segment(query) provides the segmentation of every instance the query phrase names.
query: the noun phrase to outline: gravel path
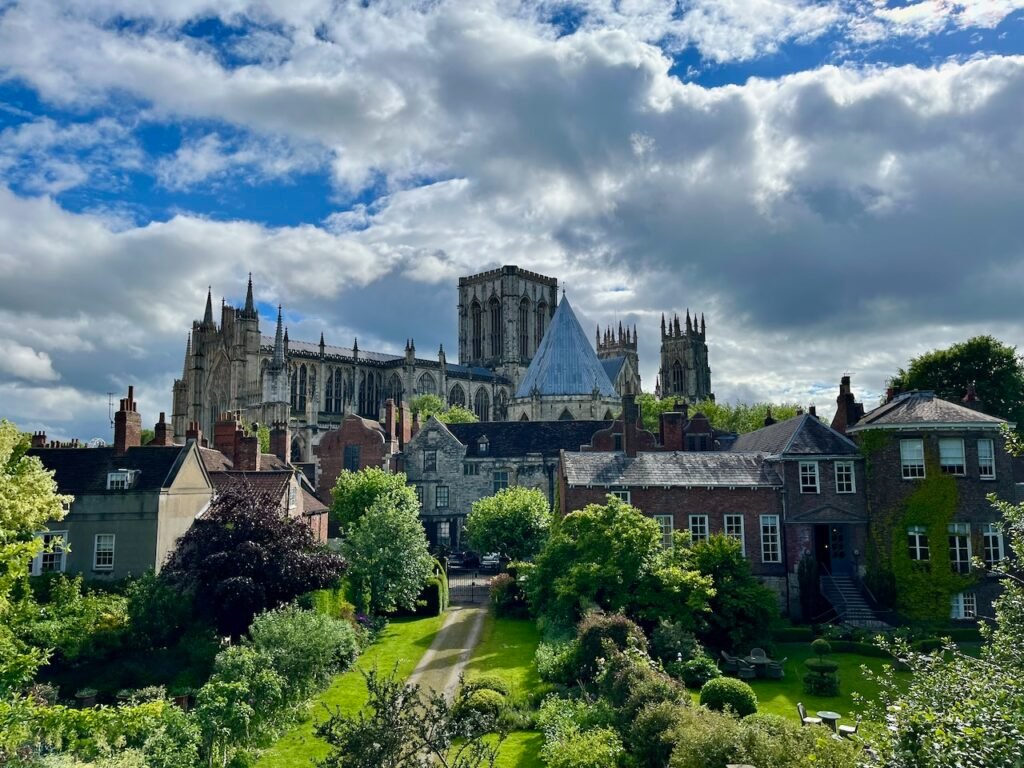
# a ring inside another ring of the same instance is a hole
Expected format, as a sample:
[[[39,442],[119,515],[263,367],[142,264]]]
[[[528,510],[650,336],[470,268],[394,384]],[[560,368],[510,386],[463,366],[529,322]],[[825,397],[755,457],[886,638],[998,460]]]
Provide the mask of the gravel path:
[[[449,700],[453,698],[461,675],[479,639],[487,608],[483,606],[453,606],[449,611],[449,615],[430,647],[425,653],[408,679],[409,683],[418,683],[422,688],[442,692]]]

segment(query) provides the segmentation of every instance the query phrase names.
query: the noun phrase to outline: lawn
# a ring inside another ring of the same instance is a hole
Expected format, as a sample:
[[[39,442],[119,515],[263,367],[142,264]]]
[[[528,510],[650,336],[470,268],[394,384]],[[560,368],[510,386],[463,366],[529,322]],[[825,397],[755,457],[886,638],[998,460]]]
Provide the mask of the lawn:
[[[510,686],[513,698],[525,698],[544,690],[539,678],[534,658],[540,635],[533,620],[501,618],[495,618],[493,614],[489,614],[482,629],[480,641],[466,669],[467,679],[483,674],[491,674],[502,677]],[[539,756],[543,741],[541,733],[529,731],[517,731],[511,733],[502,746],[496,768],[544,768]]]
[[[410,674],[424,653],[430,646],[446,616],[399,620],[392,621],[377,640],[359,657],[354,668],[336,677],[330,686],[312,701],[309,710],[309,715],[288,732],[263,754],[256,764],[258,768],[309,768],[328,755],[328,746],[314,735],[314,725],[326,719],[329,710],[340,708],[342,712],[352,714],[358,711],[365,701],[367,693],[364,680],[359,670],[369,670],[375,667],[383,672],[390,673],[397,663],[397,674],[403,678]]]

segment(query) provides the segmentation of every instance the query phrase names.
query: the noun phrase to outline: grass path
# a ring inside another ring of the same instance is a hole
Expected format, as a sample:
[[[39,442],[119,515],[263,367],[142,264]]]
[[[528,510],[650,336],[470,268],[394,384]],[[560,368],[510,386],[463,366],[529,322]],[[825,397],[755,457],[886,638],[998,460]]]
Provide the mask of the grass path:
[[[385,673],[390,673],[397,663],[397,674],[403,678],[409,675],[432,644],[446,616],[416,619],[400,619],[392,621],[373,645],[367,648],[357,661],[354,668],[336,677],[330,686],[312,701],[307,717],[262,754],[256,764],[257,768],[309,768],[328,755],[328,746],[314,735],[314,726],[327,718],[329,709],[340,708],[344,713],[355,714],[366,700],[367,693],[364,679],[358,670],[369,670],[375,667]]]
[[[461,674],[477,644],[484,620],[488,613],[486,608],[478,607],[454,606],[450,609],[446,620],[430,647],[424,654],[409,678],[409,682],[419,684],[422,688],[442,692],[450,701],[454,696]]]

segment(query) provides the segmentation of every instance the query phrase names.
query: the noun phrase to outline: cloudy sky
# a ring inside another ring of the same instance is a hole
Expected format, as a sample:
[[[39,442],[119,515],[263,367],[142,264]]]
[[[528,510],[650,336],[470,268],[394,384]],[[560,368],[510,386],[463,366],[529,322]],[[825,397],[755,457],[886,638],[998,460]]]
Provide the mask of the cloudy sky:
[[[1024,0],[894,2],[883,0],[425,0],[264,0],[0,0],[0,415],[57,437],[109,436],[107,396],[134,382],[146,424],[170,406],[171,381],[180,374],[187,330],[202,311],[208,284],[216,298],[240,303],[251,270],[265,326],[280,301],[294,338],[305,338],[395,352],[413,335],[420,353],[456,348],[456,277],[511,262],[561,279],[585,323],[637,323],[645,388],[655,384],[660,313],[690,309],[706,314],[714,390],[724,400],[777,399],[833,407],[837,379],[847,371],[868,404],[875,402],[887,376],[914,354],[986,331],[1016,345],[1024,341]]]

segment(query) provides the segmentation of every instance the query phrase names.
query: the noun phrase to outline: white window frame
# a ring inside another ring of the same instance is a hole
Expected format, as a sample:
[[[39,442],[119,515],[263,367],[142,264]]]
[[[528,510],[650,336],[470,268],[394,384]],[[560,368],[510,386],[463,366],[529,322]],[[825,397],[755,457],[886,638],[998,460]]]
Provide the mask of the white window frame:
[[[900,440],[900,449],[901,475],[903,479],[921,479],[925,478],[926,474],[924,454],[924,441],[920,438]],[[918,461],[916,456],[910,457],[907,456],[907,449],[914,445],[920,447],[920,460]]]
[[[723,532],[725,536],[737,540],[741,545],[741,553],[746,557],[744,516],[741,514],[724,514],[723,521]],[[736,523],[738,520],[738,530],[736,530]]]
[[[1002,529],[1000,523],[987,523],[982,526],[983,556],[984,562],[987,567],[991,568],[1001,562],[1005,557],[1004,542]],[[997,556],[993,560],[992,555]]]
[[[661,514],[657,515],[653,515],[653,519],[658,523],[662,538],[662,545],[664,549],[669,549],[673,547],[674,519],[673,515],[669,514]]]
[[[107,473],[107,482],[106,486],[107,490],[127,490],[131,488],[133,484],[133,472],[129,470],[119,470]]]
[[[908,553],[912,561],[919,562],[930,562],[930,551],[931,543],[928,536],[928,529],[924,526],[908,526],[907,533]],[[923,552],[926,556],[922,557]]]
[[[977,440],[979,477],[984,480],[992,480],[996,479],[995,457],[995,441],[989,437]],[[983,457],[982,451],[983,444],[987,446],[988,457]]]
[[[507,488],[511,485],[511,474],[509,470],[494,470],[492,473],[492,492],[495,494]],[[504,482],[499,486],[498,475],[504,475]]]
[[[415,485],[414,487],[417,500],[421,508],[424,506],[424,498],[425,496],[424,491],[424,487],[421,485]]]
[[[962,574],[969,573],[971,568],[971,540],[969,523],[958,522],[948,524],[948,531],[950,558],[950,564],[953,571]]]
[[[855,462],[851,461],[837,461],[834,465],[834,476],[836,491],[839,494],[851,494],[856,493],[855,466]],[[848,471],[848,478],[841,478],[840,473],[840,469]],[[843,486],[847,486],[845,490]]]
[[[627,504],[631,504],[631,490],[611,490],[610,495],[614,496]]]
[[[288,490],[288,509],[294,509],[297,505],[297,490],[294,484],[290,484]]]
[[[938,438],[940,472],[960,477],[966,475],[966,458],[964,441],[960,438]]]
[[[42,539],[44,546],[48,546],[50,541],[58,538],[62,541],[60,545],[55,546],[54,552],[50,553],[42,552],[33,559],[31,567],[31,574],[37,576],[48,572],[64,573],[66,568],[66,559],[68,539],[68,530],[60,530],[58,531],[44,531],[37,534],[38,538]],[[44,571],[43,568],[43,558],[54,555],[59,555],[58,567]]]
[[[782,563],[780,522],[779,515],[760,515],[762,560],[763,563]]]
[[[450,507],[450,500],[451,496],[450,491],[450,486],[446,485],[437,485],[435,488],[435,509],[446,509]],[[444,502],[442,505],[442,491],[444,496]]]
[[[438,521],[436,531],[437,546],[450,547],[451,545],[451,526],[450,521]],[[445,530],[445,534],[442,534],[441,530]]]
[[[957,620],[969,620],[977,617],[977,599],[975,593],[971,592],[964,592],[955,594],[951,598],[951,607],[950,618]]]
[[[688,526],[690,533],[692,543],[697,543],[708,540],[710,534],[709,527],[709,517],[705,514],[690,514],[688,521]]]
[[[93,570],[98,571],[112,571],[114,568],[116,544],[116,535],[113,533],[97,533],[94,537],[93,560]],[[100,545],[101,539],[109,538],[110,543],[109,550],[105,548],[101,550]],[[109,551],[109,563],[100,563],[100,557],[101,553],[106,555]]]
[[[820,493],[820,479],[818,462],[814,461],[801,461],[799,464],[799,472],[800,492],[803,494],[816,494]],[[812,491],[810,481],[813,474],[813,489]],[[807,477],[805,482],[805,472]]]

